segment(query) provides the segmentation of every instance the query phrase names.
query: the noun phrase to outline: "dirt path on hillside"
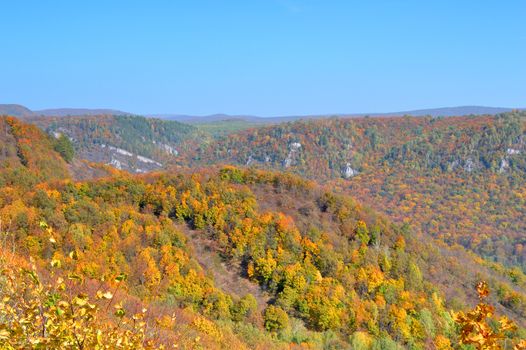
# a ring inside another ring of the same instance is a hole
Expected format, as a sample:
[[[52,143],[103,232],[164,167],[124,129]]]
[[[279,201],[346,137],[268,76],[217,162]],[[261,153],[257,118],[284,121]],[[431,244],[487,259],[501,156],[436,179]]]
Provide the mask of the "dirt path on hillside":
[[[251,282],[246,278],[242,277],[242,272],[239,265],[226,262],[219,256],[217,249],[217,244],[204,233],[200,231],[192,230],[184,228],[184,232],[189,240],[188,243],[193,249],[195,258],[200,264],[206,272],[212,274],[216,286],[228,293],[241,297],[249,293],[255,297],[258,303],[258,309],[262,311],[271,297],[256,284]]]

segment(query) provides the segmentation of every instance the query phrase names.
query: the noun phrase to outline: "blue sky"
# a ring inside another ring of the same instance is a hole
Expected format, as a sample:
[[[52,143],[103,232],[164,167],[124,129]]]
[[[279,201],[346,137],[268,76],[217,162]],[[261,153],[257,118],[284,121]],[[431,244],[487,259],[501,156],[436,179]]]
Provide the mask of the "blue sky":
[[[173,113],[202,115],[215,113],[248,114],[264,116],[364,112],[382,112],[446,106],[477,105],[512,107],[526,107],[526,1],[457,0],[453,1],[385,1],[277,0],[209,1],[199,0],[177,1],[20,1],[2,1],[0,28],[0,103],[21,103],[32,109],[61,107],[115,108],[137,113]]]

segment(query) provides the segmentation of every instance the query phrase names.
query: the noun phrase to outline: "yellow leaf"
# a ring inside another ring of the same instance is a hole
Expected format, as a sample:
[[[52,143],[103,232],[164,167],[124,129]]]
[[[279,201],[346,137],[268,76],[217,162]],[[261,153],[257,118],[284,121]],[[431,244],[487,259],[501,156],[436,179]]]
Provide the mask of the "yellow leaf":
[[[110,299],[114,296],[113,295],[110,291],[105,292],[99,291],[97,291],[96,296],[99,299]]]
[[[0,331],[0,339],[9,339],[10,333],[8,330],[4,329],[3,329],[1,330]]]

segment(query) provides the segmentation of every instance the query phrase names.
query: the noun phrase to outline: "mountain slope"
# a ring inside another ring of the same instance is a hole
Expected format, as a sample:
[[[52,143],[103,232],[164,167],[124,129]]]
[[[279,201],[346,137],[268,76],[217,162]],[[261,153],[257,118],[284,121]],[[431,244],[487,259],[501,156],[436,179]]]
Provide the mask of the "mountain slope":
[[[239,115],[217,114],[202,116],[183,115],[173,114],[152,114],[150,115],[157,118],[174,120],[190,124],[211,123],[231,121],[242,121],[253,124],[275,124],[279,123],[299,120],[320,119],[339,117],[345,118],[352,117],[362,117],[366,116],[375,117],[412,116],[422,116],[443,117],[476,115],[492,115],[514,111],[512,108],[477,106],[458,106],[456,107],[448,107],[401,111],[386,112],[342,113],[331,113],[316,115],[297,115],[270,117],[261,117],[249,115]]]
[[[399,116],[409,115],[410,116],[427,116],[440,117],[475,115],[493,115],[512,111],[512,108],[478,106],[459,106],[455,107],[448,107],[401,111],[386,112],[342,113],[331,113],[319,115],[308,115],[269,117],[261,117],[250,115],[239,115],[217,114],[205,116],[200,116],[177,114],[148,114],[149,117],[172,120],[187,123],[213,123],[227,121],[231,120],[242,121],[252,124],[271,124],[302,119],[319,119],[333,117],[355,117],[372,116],[376,117]],[[132,115],[134,114],[114,109],[74,108],[56,108],[37,110],[31,110],[24,106],[16,104],[0,104],[0,114],[11,115],[16,117],[39,116],[49,116],[54,117],[77,116],[110,115]]]
[[[250,326],[252,336],[259,333],[257,343],[266,342],[265,348],[273,348],[288,343],[314,348],[344,348],[361,341],[373,343],[422,348],[447,341],[456,342],[455,327],[446,309],[455,304],[445,305],[441,296],[447,288],[462,288],[454,291],[459,297],[472,280],[465,278],[460,268],[462,253],[451,252],[447,258],[422,236],[416,237],[348,197],[335,194],[296,176],[226,167],[222,169],[138,177],[123,176],[115,178],[81,183],[57,183],[31,190],[21,197],[16,204],[4,204],[0,211],[1,220],[13,217],[10,233],[16,237],[17,251],[29,252],[41,267],[48,266],[46,256],[59,261],[65,274],[73,272],[88,280],[104,277],[105,281],[120,273],[126,273],[125,289],[130,296],[151,302],[162,309],[186,308],[209,319],[208,329],[214,329],[205,340],[211,345],[221,343],[219,332],[224,334],[230,329],[243,338]],[[254,287],[261,289],[261,297],[233,295],[231,291],[219,287],[188,246],[189,231],[210,241],[210,253]],[[525,308],[522,304],[513,311],[499,304],[499,310],[520,321]],[[47,242],[48,232],[33,218],[41,218],[51,224],[53,241]],[[278,343],[273,345],[263,329],[277,334]],[[436,275],[447,279],[448,285],[439,284]],[[456,300],[456,308],[471,297]],[[481,269],[480,277],[488,277],[486,269]],[[72,261],[67,256],[73,251],[76,260]],[[1,199],[9,194],[1,190]],[[524,296],[516,291],[519,301]]]
[[[53,109],[49,109],[37,110],[33,111],[33,115],[46,116],[54,116],[58,117],[73,116],[80,116],[103,115],[131,115],[131,113],[124,112],[119,110],[111,109],[100,109],[78,108],[57,108]]]
[[[335,119],[296,122],[233,133],[203,147],[189,162],[193,164],[227,163],[285,170],[323,181],[333,181],[335,186],[352,194],[398,221],[412,224],[422,232],[427,232],[450,243],[458,243],[491,260],[495,260],[510,266],[519,266],[526,272],[525,240],[521,232],[525,231],[526,213],[524,202],[524,188],[526,181],[526,120],[524,112],[496,116],[437,118],[381,118]]]
[[[524,143],[524,113],[512,113],[499,116],[432,118],[365,118],[314,120],[288,123],[245,131],[231,132],[227,136],[214,132],[215,136],[181,123],[138,117],[120,117],[38,118],[33,121],[51,133],[64,132],[75,140],[80,157],[136,172],[156,170],[169,165],[203,165],[217,163],[258,166],[267,169],[285,169],[314,179],[336,181],[335,185],[353,193],[363,201],[388,214],[399,223],[413,218],[412,223],[420,230],[451,243],[459,243],[486,258],[526,269],[525,243],[520,233],[524,229],[525,215],[522,188],[526,166]]]
[[[24,182],[26,186],[36,182],[46,181],[53,179],[62,179],[70,177],[67,164],[60,154],[54,150],[54,140],[35,126],[23,123],[15,118],[9,117],[0,117],[0,161],[2,165],[0,172],[0,177],[3,185],[18,184]]]
[[[67,165],[52,148],[54,140],[35,127],[11,118],[2,118],[5,169],[21,169],[37,177],[27,185],[22,176],[9,176],[0,189],[0,219],[3,236],[0,251],[18,251],[22,259],[33,258],[46,280],[51,265],[56,276],[72,276],[85,282],[76,290],[96,297],[95,288],[115,289],[111,281],[117,276],[123,276],[119,304],[137,308],[145,306],[164,320],[152,321],[151,328],[166,335],[153,339],[168,343],[174,340],[196,341],[205,348],[227,348],[235,343],[240,348],[284,348],[290,345],[297,348],[357,348],[364,344],[380,348],[390,347],[429,348],[457,343],[457,331],[448,309],[465,309],[477,299],[472,287],[480,280],[486,280],[495,292],[491,297],[498,313],[507,315],[523,327],[526,316],[526,277],[518,271],[512,274],[487,264],[459,247],[436,242],[424,232],[415,232],[407,225],[393,224],[386,217],[363,205],[330,183],[324,187],[290,174],[232,167],[198,169],[134,176],[121,172],[107,178],[82,182],[64,180]],[[159,328],[162,323],[170,325],[166,332]],[[180,323],[169,321],[172,312]],[[33,152],[29,154],[23,145],[30,145]]]
[[[16,104],[0,104],[0,115],[9,115],[17,117],[24,117],[31,116],[34,112],[24,106]]]
[[[16,117],[46,116],[56,116],[60,117],[67,116],[94,115],[130,115],[130,113],[112,109],[100,109],[78,108],[58,108],[54,109],[32,110],[24,106],[16,104],[0,104],[0,115],[10,115]]]
[[[37,125],[50,134],[65,134],[71,139],[77,151],[79,157],[94,162],[110,164],[117,168],[133,172],[144,172],[162,169],[167,164],[173,164],[177,162],[177,156],[182,153],[195,148],[196,139],[199,135],[195,127],[177,122],[136,116],[116,115],[97,115],[95,116],[67,117],[45,117],[31,118],[29,121]]]

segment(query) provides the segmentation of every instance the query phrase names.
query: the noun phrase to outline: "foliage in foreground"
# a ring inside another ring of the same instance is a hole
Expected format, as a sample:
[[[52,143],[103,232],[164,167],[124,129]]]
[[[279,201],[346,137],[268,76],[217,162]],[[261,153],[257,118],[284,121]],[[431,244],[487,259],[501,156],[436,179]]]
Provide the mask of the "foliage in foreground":
[[[461,311],[452,313],[454,320],[458,324],[460,329],[459,344],[472,345],[478,350],[499,350],[504,349],[503,344],[509,333],[517,329],[516,325],[505,316],[500,317],[493,327],[490,323],[494,314],[495,308],[491,305],[484,302],[484,299],[488,297],[489,293],[489,289],[486,282],[481,282],[477,284],[476,288],[480,301],[474,309],[466,313]],[[521,340],[512,348],[515,350],[526,350],[526,340]]]
[[[152,338],[152,334],[147,335],[147,328],[144,319],[146,309],[129,317],[121,303],[112,304],[114,293],[108,290],[97,290],[94,298],[82,291],[76,292],[80,277],[71,273],[67,279],[60,277],[52,278],[52,283],[44,284],[37,271],[36,266],[32,263],[30,267],[16,268],[7,265],[4,257],[0,262],[1,273],[0,282],[1,299],[0,304],[0,348],[5,349],[40,348],[65,349],[162,349],[164,346],[156,346]],[[124,275],[116,277],[117,286],[123,281]],[[109,319],[110,310],[114,312],[115,320]],[[52,263],[55,266],[61,263],[55,259]]]
[[[156,305],[170,310],[189,309],[197,316],[190,321],[196,339],[204,333],[213,340],[201,348],[242,348],[237,334],[253,348],[270,349],[289,343],[291,347],[326,348],[380,349],[404,347],[422,349],[432,346],[447,350],[456,339],[455,325],[446,309],[440,290],[428,280],[429,270],[423,260],[429,250],[411,238],[409,233],[362,207],[349,197],[336,195],[294,176],[226,167],[219,171],[203,171],[193,174],[160,174],[137,177],[120,176],[89,182],[54,181],[31,186],[40,179],[22,185],[17,177],[11,175],[0,190],[0,218],[12,233],[8,238],[21,254],[31,256],[42,275],[40,302],[36,315],[53,312],[60,316],[61,301],[80,309],[78,302],[97,306],[95,334],[108,335],[115,329],[120,337],[133,334],[132,321],[123,322],[125,315],[112,315],[116,302],[105,304],[105,288],[74,284],[75,273],[85,280],[103,278],[114,288],[113,277],[124,271],[129,277],[122,285],[128,294],[149,305]],[[237,295],[238,289],[215,283],[214,268],[203,269],[192,249],[191,235],[210,241],[213,255],[251,280],[256,303],[250,302],[250,295]],[[38,153],[17,153],[14,147],[11,157],[18,167],[40,174]],[[27,287],[15,294],[24,300],[16,305],[23,306],[37,288]],[[45,278],[49,260],[62,274]],[[49,239],[49,231],[38,223],[43,218],[54,228],[53,240]],[[145,331],[143,342],[157,337]],[[14,273],[22,281],[32,275]],[[56,346],[79,348],[77,343]],[[33,322],[35,334],[39,334],[38,322]],[[273,336],[282,344],[267,342]],[[83,319],[71,311],[70,316],[77,320]],[[78,261],[66,258],[71,252]],[[80,342],[87,345],[94,336]],[[63,292],[56,284],[65,283]],[[181,348],[200,348],[196,345]]]

